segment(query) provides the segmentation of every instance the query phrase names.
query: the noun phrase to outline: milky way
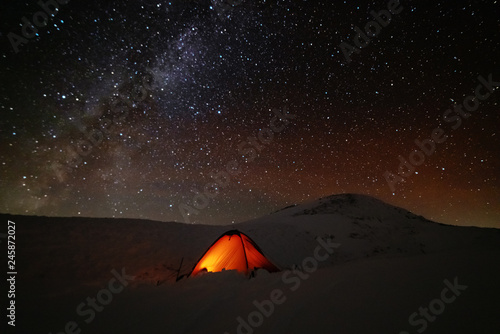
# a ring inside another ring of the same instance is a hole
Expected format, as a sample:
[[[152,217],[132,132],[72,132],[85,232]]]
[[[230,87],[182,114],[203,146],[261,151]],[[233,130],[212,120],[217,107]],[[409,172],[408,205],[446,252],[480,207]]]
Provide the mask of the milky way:
[[[500,81],[500,4],[496,1],[402,1],[391,15],[388,10],[396,1],[169,1],[49,2],[46,25],[30,26],[43,9],[33,0],[1,5],[1,75],[0,212],[29,215],[123,217],[224,225],[261,216],[289,205],[343,192],[368,194],[440,222],[461,225],[497,226],[500,215],[499,92],[483,86],[480,93],[489,94],[473,111],[461,114],[457,109],[483,80]],[[414,142],[430,139],[434,128],[441,128],[447,137],[406,176],[398,175],[398,168],[418,147]],[[400,178],[391,188],[387,172]]]

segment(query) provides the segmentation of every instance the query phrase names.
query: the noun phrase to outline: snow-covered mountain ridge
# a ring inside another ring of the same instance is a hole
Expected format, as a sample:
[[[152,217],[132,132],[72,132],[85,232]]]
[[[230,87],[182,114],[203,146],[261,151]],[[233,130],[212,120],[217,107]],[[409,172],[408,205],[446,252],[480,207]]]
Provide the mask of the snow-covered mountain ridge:
[[[0,215],[4,221],[10,219],[16,223],[16,304],[19,309],[15,333],[60,333],[73,320],[83,334],[132,333],[270,333],[277,334],[329,333],[346,334],[415,333],[417,328],[409,322],[409,316],[439,297],[445,281],[457,281],[468,288],[434,322],[426,321],[427,333],[497,333],[500,328],[498,301],[500,297],[498,262],[500,258],[500,230],[442,225],[367,196],[346,194],[326,197],[312,202],[287,208],[257,219],[228,226],[191,225],[133,219],[59,218]],[[175,281],[176,275],[189,272],[199,258],[218,236],[230,229],[237,229],[247,234],[258,244],[266,256],[281,268],[283,272],[269,273],[258,271],[256,277],[251,279],[233,272],[207,274]],[[256,314],[256,304],[270,299],[277,290],[282,304],[275,304],[270,315],[251,328],[243,329],[240,321],[251,322],[250,315]],[[317,263],[317,269],[306,268],[304,262],[313,257],[318,246],[318,238],[339,245],[331,255]],[[106,289],[117,289],[110,284],[120,274],[128,278],[121,291],[103,300]],[[98,303],[93,312],[92,299]],[[6,251],[1,256],[6,263]]]
[[[303,258],[309,255],[317,243],[316,238],[332,239],[342,245],[335,256],[326,265],[381,255],[390,256],[430,253],[453,249],[482,248],[497,248],[500,240],[500,230],[469,227],[456,227],[435,223],[405,210],[364,195],[343,194],[325,197],[313,202],[284,209],[264,217],[242,223],[225,226],[191,225],[134,219],[77,218],[60,218],[17,216],[8,216],[16,222],[20,237],[18,243],[19,258],[31,259],[24,272],[29,279],[45,280],[62,279],[90,281],[108,273],[111,268],[125,266],[141,280],[155,282],[175,279],[182,259],[181,274],[189,271],[201,255],[219,235],[227,230],[236,228],[247,234],[260,246],[264,253],[281,268],[288,268],[300,264]],[[64,271],[55,269],[62,266]]]

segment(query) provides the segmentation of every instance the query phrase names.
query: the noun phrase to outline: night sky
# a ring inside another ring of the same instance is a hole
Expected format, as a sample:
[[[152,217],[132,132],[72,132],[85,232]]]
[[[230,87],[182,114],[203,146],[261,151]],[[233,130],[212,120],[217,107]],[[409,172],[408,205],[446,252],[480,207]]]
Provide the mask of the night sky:
[[[0,213],[58,216],[123,217],[210,224],[228,224],[262,216],[289,205],[343,192],[367,194],[442,223],[461,225],[500,226],[500,136],[499,91],[493,88],[500,82],[500,1],[403,1],[398,5],[391,1],[249,1],[232,0],[140,1],[71,1],[46,8],[53,16],[34,15],[43,9],[34,0],[3,2],[0,12],[0,115]],[[415,141],[427,141],[428,155],[415,153],[412,160],[423,158],[413,170],[398,176],[399,159],[409,160],[412,152],[419,149]],[[375,19],[371,13],[389,9],[394,9],[389,23],[385,15],[365,33],[365,25]],[[470,98],[481,84],[480,76],[491,85],[478,88],[483,99]],[[458,106],[466,101],[475,108],[469,112]],[[441,142],[429,143],[436,128]],[[355,38],[360,30],[369,40]],[[41,26],[30,26],[34,18]]]

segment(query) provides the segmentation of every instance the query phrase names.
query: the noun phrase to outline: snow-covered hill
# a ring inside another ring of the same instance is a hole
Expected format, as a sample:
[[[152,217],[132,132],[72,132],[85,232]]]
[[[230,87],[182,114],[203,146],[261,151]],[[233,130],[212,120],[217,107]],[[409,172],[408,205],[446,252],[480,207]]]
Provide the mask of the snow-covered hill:
[[[497,333],[500,329],[499,310],[500,290],[497,286],[500,276],[500,230],[441,225],[368,196],[346,194],[326,197],[307,204],[286,208],[267,216],[240,224],[221,226],[190,225],[129,219],[53,218],[1,215],[2,220],[16,221],[18,279],[17,292],[18,314],[16,333],[65,333],[65,326],[81,333],[318,333],[415,333],[426,325],[427,333]],[[234,272],[217,273],[175,281],[182,260],[181,273],[188,273],[196,261],[217,237],[227,230],[236,228],[250,236],[270,259],[284,271],[273,274],[258,272],[256,278],[248,279]],[[455,278],[467,288],[432,321],[418,314],[410,324],[408,317],[441,296],[446,281],[453,283]],[[119,273],[136,277],[125,281],[122,291],[109,283]],[[257,303],[275,299],[268,309],[258,310]],[[103,302],[93,312],[87,297]],[[114,287],[121,292],[111,294],[102,291]]]

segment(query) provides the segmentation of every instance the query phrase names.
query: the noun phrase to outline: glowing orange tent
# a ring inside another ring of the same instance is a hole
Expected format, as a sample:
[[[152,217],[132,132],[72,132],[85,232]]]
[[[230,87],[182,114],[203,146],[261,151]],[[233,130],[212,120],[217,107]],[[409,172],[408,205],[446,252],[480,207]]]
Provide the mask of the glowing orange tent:
[[[202,272],[218,272],[224,270],[235,270],[248,275],[253,269],[263,268],[270,272],[280,271],[277,267],[265,257],[255,242],[246,235],[236,230],[232,230],[225,233],[211,245],[195,266],[189,276],[194,276]]]

